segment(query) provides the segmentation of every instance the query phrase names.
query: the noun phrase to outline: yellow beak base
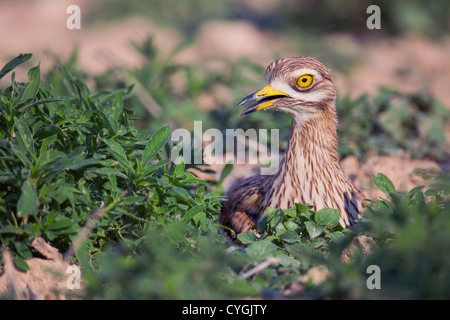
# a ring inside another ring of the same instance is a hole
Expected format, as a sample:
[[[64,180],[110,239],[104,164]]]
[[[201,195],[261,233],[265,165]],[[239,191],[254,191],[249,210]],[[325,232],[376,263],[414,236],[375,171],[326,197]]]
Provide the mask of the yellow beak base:
[[[274,90],[269,84],[261,90],[244,98],[237,106],[238,107],[251,102],[257,102],[256,104],[252,105],[242,112],[241,115],[244,115],[256,111],[272,106],[275,102],[280,96],[291,97],[283,92],[278,90]],[[268,98],[267,101],[260,101]],[[270,97],[275,97],[271,100]],[[262,103],[257,103],[260,102]]]
[[[278,90],[274,90],[270,85],[267,85],[261,90],[255,93],[255,96],[261,99],[264,99],[265,97],[276,96],[280,96],[280,95],[289,97],[288,96],[287,94],[283,92]],[[270,100],[266,102],[265,102],[257,107],[256,110],[260,110],[273,105],[273,104],[276,100],[275,98],[274,100]]]

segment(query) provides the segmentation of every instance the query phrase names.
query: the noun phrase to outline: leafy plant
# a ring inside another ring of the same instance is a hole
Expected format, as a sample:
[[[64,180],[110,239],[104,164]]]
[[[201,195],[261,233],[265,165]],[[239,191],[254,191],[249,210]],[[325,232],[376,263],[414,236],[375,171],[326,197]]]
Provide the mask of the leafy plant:
[[[273,112],[255,113],[250,117],[241,117],[233,106],[243,97],[263,84],[259,80],[264,78],[264,68],[248,61],[242,60],[234,63],[226,62],[225,71],[215,71],[199,66],[182,65],[174,61],[173,57],[182,45],[169,55],[162,55],[150,38],[142,43],[133,45],[146,61],[140,68],[125,70],[119,67],[99,76],[91,76],[77,69],[77,51],[73,53],[62,72],[50,72],[46,78],[61,95],[70,95],[70,86],[67,82],[68,77],[61,75],[68,71],[72,77],[87,79],[94,83],[97,91],[103,91],[107,88],[119,88],[125,86],[125,82],[134,82],[139,89],[137,94],[123,96],[125,105],[133,105],[133,113],[128,112],[130,120],[138,120],[133,123],[137,128],[159,129],[161,123],[170,123],[177,127],[193,130],[194,121],[203,121],[203,129],[216,128],[222,131],[232,128],[241,128],[245,130],[252,128],[280,129],[280,149],[286,148],[291,120],[285,113]],[[415,158],[432,158],[440,161],[449,158],[445,129],[450,124],[450,113],[441,102],[435,99],[427,92],[405,94],[386,88],[380,88],[378,93],[372,96],[364,94],[359,97],[339,96],[336,103],[339,122],[338,134],[339,138],[339,152],[341,159],[351,154],[363,161],[374,155],[390,154],[402,151],[408,152]],[[213,110],[207,111],[199,109],[198,96],[202,93],[213,93],[215,85],[229,88],[229,103],[218,102]],[[158,112],[148,113],[144,105],[156,105]]]
[[[93,276],[83,298],[129,299],[214,299],[239,298],[254,292],[253,287],[243,279],[235,276],[230,270],[230,266],[239,265],[240,261],[238,257],[225,253],[226,245],[220,242],[218,234],[214,233],[201,234],[193,224],[188,223],[182,219],[156,227],[149,227],[140,239],[139,243],[122,242],[119,247],[106,246],[103,251],[94,262]]]
[[[413,189],[406,193],[397,192],[388,178],[381,173],[373,177],[374,182],[386,195],[386,199],[380,198],[372,204],[362,221],[363,228],[356,235],[370,235],[375,242],[371,249],[370,253],[362,254],[361,250],[356,249],[353,253],[354,260],[348,264],[344,264],[337,260],[337,255],[330,255],[331,259],[326,263],[332,277],[320,286],[326,296],[337,298],[372,298],[395,299],[446,299],[450,296],[449,277],[448,269],[450,261],[445,253],[449,250],[450,240],[449,234],[450,226],[450,219],[449,192],[441,189],[429,189],[424,192],[422,186]],[[381,290],[370,290],[366,287],[367,269],[369,265],[379,266],[381,271]],[[439,174],[448,177],[448,173]]]
[[[2,250],[9,249],[18,267],[27,270],[26,260],[37,255],[29,245],[34,238],[41,235],[61,252],[67,252],[87,225],[93,224],[93,229],[75,251],[77,260],[81,265],[86,283],[85,298],[140,299],[231,298],[258,297],[360,298],[449,298],[449,260],[445,253],[450,249],[449,173],[438,174],[430,184],[431,188],[417,187],[406,193],[396,191],[390,179],[381,173],[373,177],[373,182],[387,196],[369,204],[366,214],[355,229],[340,228],[338,211],[328,208],[314,212],[308,204],[298,204],[287,210],[270,208],[252,232],[240,234],[236,245],[227,244],[216,221],[221,202],[221,185],[230,165],[216,185],[215,193],[211,190],[214,184],[200,180],[188,171],[183,161],[175,164],[168,159],[170,127],[164,126],[140,132],[132,126],[132,86],[125,89],[90,91],[81,75],[63,67],[60,74],[53,73],[48,79],[53,79],[48,87],[41,78],[39,65],[29,70],[27,83],[17,83],[13,72],[10,86],[0,91],[0,245]],[[364,105],[374,112],[386,115],[393,97],[407,100],[422,111],[400,126],[401,135],[422,134],[405,125],[411,120],[419,126],[424,118],[442,116],[434,105],[385,91],[385,96],[375,97],[372,105],[368,98],[347,101],[344,112],[348,121],[353,121],[356,136],[383,128],[382,121],[365,131],[359,106]],[[382,273],[382,289],[374,292],[366,287],[368,265],[378,265]],[[325,280],[319,284],[307,279],[308,272],[315,267],[327,270]],[[21,55],[6,65],[0,72],[2,78],[32,55]],[[368,252],[355,244],[363,237],[373,239],[374,244]],[[352,253],[347,263],[342,260],[343,253]],[[366,139],[369,146],[377,145],[375,140]],[[394,141],[393,136],[385,135],[386,141]],[[57,87],[51,84],[59,78]]]
[[[295,2],[276,2],[259,6],[231,1],[217,1],[213,3],[203,0],[197,0],[189,4],[175,1],[162,2],[153,0],[145,4],[135,0],[124,3],[117,0],[111,1],[100,1],[86,20],[109,20],[127,15],[142,15],[162,24],[173,26],[189,37],[205,20],[243,17],[267,29],[278,31],[300,30],[315,35],[330,32],[345,32],[366,33],[371,31],[366,28],[366,21],[368,17],[365,10],[373,3],[369,1],[362,1],[358,2],[348,1],[339,3],[329,0],[314,1],[302,6]],[[449,9],[445,0],[440,0],[429,3],[417,0],[411,0],[396,2],[381,0],[376,3],[381,9],[381,20],[382,30],[389,35],[407,34],[413,32],[436,38],[445,36],[449,29],[447,21]]]
[[[380,88],[378,93],[373,96],[364,94],[357,98],[339,96],[336,103],[339,122],[339,152],[341,157],[352,155],[364,160],[373,155],[390,154],[400,151],[406,151],[416,158],[430,158],[438,160],[448,159],[449,155],[445,141],[445,129],[450,123],[450,113],[442,103],[425,92],[405,94],[386,88]],[[170,121],[183,128],[192,129],[195,120],[200,120],[212,127],[224,131],[230,128],[241,128],[245,130],[252,128],[280,129],[280,140],[283,149],[287,141],[291,119],[288,115],[276,112],[256,113],[250,117],[240,117],[234,108],[219,103],[215,109],[210,112],[199,110],[197,98],[200,93],[210,92],[215,85],[222,85],[230,88],[242,86],[231,97],[235,102],[260,86],[261,82],[256,81],[250,76],[244,76],[244,72],[255,75],[256,79],[264,79],[264,69],[244,60],[228,65],[227,73],[210,71],[197,66],[183,66],[173,62],[171,57],[162,57],[149,40],[140,45],[135,45],[147,60],[143,67],[129,72],[132,79],[141,84],[158,103],[164,106],[164,111],[149,122],[154,126],[162,122]],[[175,84],[169,80],[176,75],[181,76],[186,83],[182,92],[174,92]],[[244,83],[248,89],[244,91]]]
[[[445,145],[445,128],[450,122],[450,113],[442,104],[425,93],[409,94],[404,94],[385,88],[381,88],[379,94],[374,97],[363,95],[357,99],[345,97],[337,100],[337,108],[339,119],[339,134],[340,142],[339,151],[342,157],[352,154],[360,158],[381,154],[387,154],[402,150],[408,151],[415,158],[433,158],[439,160],[445,159],[450,155]]]
[[[87,248],[92,255],[99,253],[106,242],[131,241],[137,240],[149,224],[162,224],[167,220],[183,218],[186,223],[195,225],[200,232],[217,229],[214,213],[219,210],[219,201],[224,198],[205,189],[206,183],[185,170],[183,162],[175,165],[163,157],[171,131],[169,126],[161,127],[153,133],[146,131],[138,133],[129,120],[130,109],[124,104],[124,99],[131,95],[132,87],[109,92],[91,92],[84,82],[63,68],[62,77],[69,95],[61,96],[41,82],[39,65],[28,71],[29,83],[16,83],[13,72],[11,86],[0,91],[0,236],[0,247],[9,248],[18,267],[28,269],[25,259],[31,258],[35,253],[28,244],[35,238],[41,235],[62,252],[66,251],[81,228],[94,218],[100,220],[89,239]],[[2,69],[2,76],[19,64],[29,59],[31,55],[19,56]]]
[[[390,180],[381,173],[373,177],[374,184],[386,194],[386,199],[380,198],[368,206],[366,214],[355,228],[342,230],[337,224],[338,218],[337,211],[330,209],[324,209],[315,213],[309,210],[308,206],[299,204],[288,210],[270,210],[258,225],[259,236],[253,233],[245,233],[238,236],[239,240],[248,246],[244,249],[248,259],[245,268],[252,268],[268,260],[272,262],[249,279],[263,287],[258,289],[265,295],[281,294],[296,285],[300,290],[288,290],[294,297],[327,298],[442,299],[450,296],[449,277],[448,269],[450,261],[445,253],[450,245],[450,212],[448,184],[436,184],[437,188],[424,191],[423,185],[406,192],[397,192]],[[381,290],[371,290],[365,285],[369,275],[367,271],[370,265],[379,266],[381,271]],[[315,284],[300,276],[314,267],[320,267],[327,272],[324,282]],[[449,175],[441,172],[437,181],[447,181]],[[369,239],[370,246],[355,245],[365,239]]]

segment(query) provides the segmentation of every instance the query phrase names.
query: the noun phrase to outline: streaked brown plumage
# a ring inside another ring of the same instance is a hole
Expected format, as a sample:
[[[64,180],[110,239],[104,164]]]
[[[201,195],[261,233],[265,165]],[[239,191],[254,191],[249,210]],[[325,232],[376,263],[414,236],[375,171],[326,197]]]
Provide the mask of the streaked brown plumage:
[[[340,223],[344,228],[353,225],[362,215],[364,197],[360,190],[353,184],[340,167],[338,156],[337,119],[335,103],[336,92],[331,73],[323,64],[312,58],[296,57],[280,59],[271,63],[266,70],[266,88],[245,98],[239,103],[238,107],[249,102],[256,102],[241,113],[246,114],[263,109],[271,109],[287,113],[292,116],[292,124],[287,149],[277,172],[273,175],[258,175],[236,182],[228,192],[228,201],[224,202],[219,218],[219,223],[233,229],[236,234],[251,231],[251,227],[265,214],[267,207],[288,209],[296,203],[309,203],[316,210],[327,207],[338,209],[340,213]]]

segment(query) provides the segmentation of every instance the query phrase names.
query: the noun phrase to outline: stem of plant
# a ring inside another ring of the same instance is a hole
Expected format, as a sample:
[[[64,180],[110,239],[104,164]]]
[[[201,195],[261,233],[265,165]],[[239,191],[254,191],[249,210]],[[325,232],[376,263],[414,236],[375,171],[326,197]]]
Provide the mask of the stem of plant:
[[[90,219],[78,234],[68,251],[65,253],[63,258],[67,261],[68,258],[75,255],[75,254],[79,249],[82,243],[88,238],[90,233],[95,227],[98,221],[100,221],[106,213],[112,209],[118,202],[114,201],[106,207],[102,207],[94,212],[91,219]]]

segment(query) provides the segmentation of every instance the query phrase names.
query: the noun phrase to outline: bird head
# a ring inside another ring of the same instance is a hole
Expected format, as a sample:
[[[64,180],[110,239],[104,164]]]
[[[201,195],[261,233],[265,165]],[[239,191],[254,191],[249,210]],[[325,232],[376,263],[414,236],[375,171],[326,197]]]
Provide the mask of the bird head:
[[[251,94],[238,103],[237,107],[251,103],[240,115],[248,114],[260,110],[269,110],[271,109],[287,113],[299,119],[307,119],[325,111],[331,111],[335,112],[335,104],[336,92],[331,73],[325,66],[314,58],[306,57],[294,57],[290,58],[282,58],[271,63],[266,70],[266,86],[261,90]]]

